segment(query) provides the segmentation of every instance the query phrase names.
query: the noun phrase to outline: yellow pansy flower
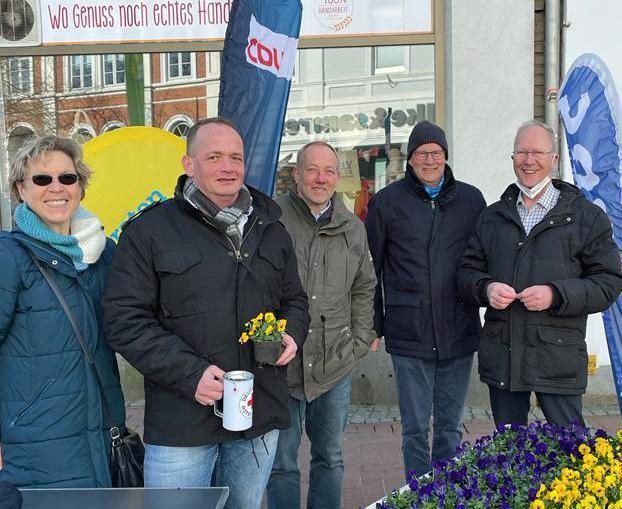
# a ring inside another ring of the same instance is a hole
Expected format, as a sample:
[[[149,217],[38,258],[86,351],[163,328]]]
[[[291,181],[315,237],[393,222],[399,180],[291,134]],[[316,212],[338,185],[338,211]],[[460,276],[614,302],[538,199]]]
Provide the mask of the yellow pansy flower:
[[[586,444],[581,444],[578,449],[581,454],[585,456],[585,455],[590,453],[591,451],[590,447]]]

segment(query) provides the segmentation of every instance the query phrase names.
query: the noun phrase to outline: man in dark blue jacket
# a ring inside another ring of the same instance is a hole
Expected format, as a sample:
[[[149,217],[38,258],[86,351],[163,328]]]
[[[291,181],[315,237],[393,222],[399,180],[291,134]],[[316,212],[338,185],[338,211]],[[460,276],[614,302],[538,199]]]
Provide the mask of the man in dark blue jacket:
[[[370,247],[378,280],[375,301],[375,328],[378,336],[384,336],[387,350],[391,355],[395,372],[402,423],[404,464],[407,480],[411,471],[421,476],[430,470],[432,461],[444,459],[452,454],[462,438],[461,424],[474,353],[477,349],[480,324],[477,307],[463,305],[458,295],[456,274],[459,260],[466,247],[477,218],[486,205],[482,194],[474,187],[455,180],[447,162],[448,146],[444,130],[425,120],[415,126],[409,138],[406,177],[378,192],[371,201],[366,223]],[[431,456],[429,440],[430,415],[435,416]]]

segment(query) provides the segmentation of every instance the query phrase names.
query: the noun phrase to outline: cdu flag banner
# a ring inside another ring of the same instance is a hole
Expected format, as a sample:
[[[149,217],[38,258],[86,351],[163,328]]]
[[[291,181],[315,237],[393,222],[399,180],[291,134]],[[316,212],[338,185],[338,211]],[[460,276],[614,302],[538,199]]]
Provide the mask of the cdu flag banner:
[[[594,54],[585,54],[576,59],[568,71],[560,89],[558,105],[566,133],[566,139],[575,183],[589,199],[604,210],[611,220],[617,245],[622,249],[622,196],[621,175],[622,155],[621,116],[622,110],[613,80],[603,61]],[[622,413],[622,296],[603,314],[605,330],[619,405]]]
[[[219,115],[231,119],[242,134],[245,151],[246,182],[270,196],[273,192],[283,125],[294,66],[302,16],[302,5],[300,0],[234,0],[225,39],[221,65],[221,80],[218,109]]]

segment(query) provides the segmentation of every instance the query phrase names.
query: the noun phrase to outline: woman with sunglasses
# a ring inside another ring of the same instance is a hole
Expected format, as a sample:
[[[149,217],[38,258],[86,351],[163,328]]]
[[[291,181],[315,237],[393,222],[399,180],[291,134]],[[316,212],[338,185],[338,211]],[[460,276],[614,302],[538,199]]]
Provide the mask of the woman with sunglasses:
[[[91,172],[82,159],[81,146],[70,140],[48,135],[28,141],[17,153],[10,171],[10,186],[19,202],[14,212],[15,226],[12,232],[0,232],[0,422],[1,463],[0,478],[22,487],[105,487],[111,484],[109,465],[111,425],[122,426],[125,420],[123,399],[115,356],[103,338],[101,324],[100,301],[106,275],[113,254],[113,242],[105,237],[100,221],[80,206]],[[39,266],[49,275],[62,294],[94,360],[94,365],[89,364],[68,317]],[[102,398],[96,376],[102,381],[111,422],[105,422]]]

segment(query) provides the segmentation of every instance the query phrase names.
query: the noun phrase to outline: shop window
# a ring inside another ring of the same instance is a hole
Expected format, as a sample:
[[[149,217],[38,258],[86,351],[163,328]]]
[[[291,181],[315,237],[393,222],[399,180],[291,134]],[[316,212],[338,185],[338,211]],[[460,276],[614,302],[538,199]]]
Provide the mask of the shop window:
[[[109,54],[107,55],[103,55],[103,83],[105,86],[120,85],[125,83],[125,66],[124,55],[120,54]]]
[[[298,56],[299,68],[307,79],[292,83],[290,99],[286,113],[279,157],[279,174],[276,193],[284,192],[291,182],[287,180],[297,151],[307,142],[321,140],[330,143],[338,151],[341,175],[337,189],[347,206],[361,218],[365,217],[369,200],[374,193],[404,176],[406,165],[406,153],[408,137],[415,124],[422,120],[435,121],[434,45],[424,45],[344,48],[324,48],[319,55],[316,49],[301,49]],[[399,73],[399,80],[391,75]]]
[[[176,53],[170,53],[166,54],[166,60],[167,78],[170,80],[187,79],[195,77],[195,57],[194,53],[188,52],[178,52]]]
[[[323,54],[324,76],[327,81],[338,80],[353,79],[366,77],[370,75],[369,66],[369,57],[370,49],[366,47],[357,47],[353,48],[328,48],[324,49]],[[300,50],[302,59],[306,50]]]
[[[74,127],[70,133],[70,137],[81,145],[94,138],[95,134],[91,127],[84,125],[79,125]]]
[[[383,47],[374,47],[374,74],[399,73],[406,72],[408,64],[408,47],[402,46],[383,46]]]
[[[7,150],[10,161],[13,161],[18,150],[28,141],[35,136],[35,131],[29,126],[23,125],[19,125],[10,130],[7,142]]]
[[[189,121],[185,120],[177,120],[179,121],[172,122],[168,129],[171,133],[184,139],[186,139],[188,133],[192,125]]]
[[[119,121],[110,121],[105,124],[101,130],[102,133],[104,133],[118,129],[124,127],[123,123]]]
[[[32,57],[15,57],[9,59],[8,63],[10,91],[11,94],[22,94],[32,92],[33,79],[32,66]]]
[[[70,77],[71,89],[78,89],[89,88],[93,86],[93,67],[94,55],[72,55],[70,58]]]
[[[33,129],[30,125],[26,124],[24,125],[18,125],[9,130],[7,141],[7,152],[9,161],[13,161],[18,150],[28,141],[36,135]],[[11,192],[10,199],[12,208],[17,205],[16,199]]]

